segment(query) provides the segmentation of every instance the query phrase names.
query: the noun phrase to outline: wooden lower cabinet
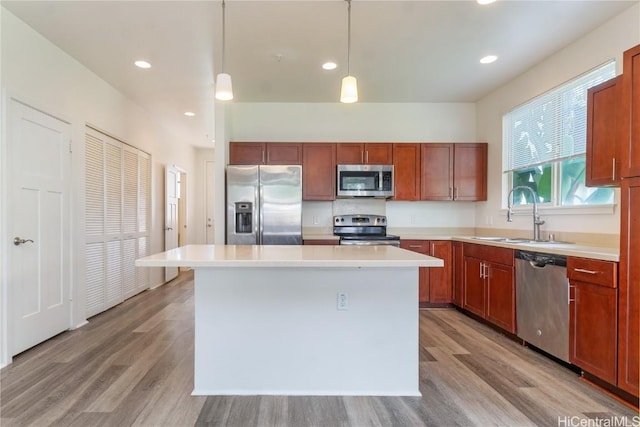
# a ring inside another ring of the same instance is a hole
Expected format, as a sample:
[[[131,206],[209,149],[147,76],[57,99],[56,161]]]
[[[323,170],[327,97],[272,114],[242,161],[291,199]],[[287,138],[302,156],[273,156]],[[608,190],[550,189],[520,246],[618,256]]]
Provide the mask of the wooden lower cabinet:
[[[638,397],[639,393],[639,373],[640,304],[640,178],[623,179],[621,191],[621,235],[620,268],[618,315],[619,322],[618,337],[618,387]]]
[[[616,384],[617,375],[616,368],[617,328],[617,289],[602,286],[583,282],[572,282],[570,289],[570,361],[587,372],[612,384]]]
[[[486,319],[498,326],[512,333],[516,333],[515,324],[515,300],[514,277],[514,267],[500,264],[487,263],[486,272],[486,285],[487,289],[486,293],[487,297],[486,304]]]
[[[473,244],[463,244],[463,283],[462,308],[477,315],[511,333],[516,333],[515,312],[515,298],[513,250]]]
[[[463,246],[463,242],[452,242],[452,280],[453,284],[452,289],[452,302],[459,307],[462,307],[463,303],[464,289],[464,269]]]
[[[422,268],[419,269],[419,302],[437,304],[450,303],[452,294],[452,242],[446,241],[408,240],[401,240],[401,248],[442,259],[444,260],[444,267]]]
[[[570,311],[570,351],[569,356],[571,362],[585,371],[615,386],[617,380],[618,288],[618,264],[613,262],[575,257],[567,257],[567,275],[569,279],[570,289],[569,307]]]

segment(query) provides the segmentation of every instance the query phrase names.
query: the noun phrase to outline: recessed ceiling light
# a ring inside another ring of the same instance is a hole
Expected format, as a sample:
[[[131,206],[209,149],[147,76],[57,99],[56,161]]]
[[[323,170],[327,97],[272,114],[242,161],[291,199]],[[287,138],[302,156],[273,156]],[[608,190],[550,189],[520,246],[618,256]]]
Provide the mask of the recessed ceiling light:
[[[145,69],[151,68],[151,64],[149,62],[142,60],[138,60],[133,63],[137,66],[137,67]]]
[[[496,1],[497,0],[477,0],[477,3],[481,5],[485,5],[490,4]]]
[[[195,115],[196,114],[190,111],[188,111],[184,113],[184,115],[190,117],[194,117]]]
[[[333,70],[337,68],[337,64],[334,62],[327,62],[323,64],[322,67],[325,70]]]
[[[485,64],[489,64],[494,62],[497,60],[497,56],[493,55],[489,55],[480,59],[480,63]]]

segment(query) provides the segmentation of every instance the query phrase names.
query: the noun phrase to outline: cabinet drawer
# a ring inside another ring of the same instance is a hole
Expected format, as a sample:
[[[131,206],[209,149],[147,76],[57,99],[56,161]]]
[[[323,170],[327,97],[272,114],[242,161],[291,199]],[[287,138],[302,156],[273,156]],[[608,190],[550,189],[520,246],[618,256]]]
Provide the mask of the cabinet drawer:
[[[612,288],[617,288],[618,264],[615,262],[573,257],[567,257],[567,274],[570,280],[591,283]]]
[[[514,265],[514,249],[502,248],[493,246],[465,243],[464,246],[464,252],[465,256],[471,256],[482,260],[510,266]]]
[[[400,247],[404,249],[425,254],[429,254],[429,240],[401,240]]]

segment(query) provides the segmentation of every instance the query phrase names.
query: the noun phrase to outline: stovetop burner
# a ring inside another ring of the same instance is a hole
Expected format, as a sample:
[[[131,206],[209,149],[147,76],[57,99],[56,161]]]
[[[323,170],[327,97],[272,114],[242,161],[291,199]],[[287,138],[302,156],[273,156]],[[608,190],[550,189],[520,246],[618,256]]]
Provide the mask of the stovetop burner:
[[[390,245],[399,246],[400,237],[386,234],[387,221],[385,216],[375,215],[344,215],[342,216],[334,216],[334,227],[333,229],[334,235],[340,236],[340,244],[357,245]]]

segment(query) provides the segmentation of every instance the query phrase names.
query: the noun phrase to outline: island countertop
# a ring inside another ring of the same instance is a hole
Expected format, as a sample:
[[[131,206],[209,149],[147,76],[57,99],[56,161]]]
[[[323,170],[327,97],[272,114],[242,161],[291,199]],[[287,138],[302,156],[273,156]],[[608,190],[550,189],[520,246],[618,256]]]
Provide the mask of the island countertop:
[[[139,267],[266,267],[364,267],[368,268],[385,267],[443,267],[443,260],[391,246],[350,246],[329,245],[323,246],[297,245],[188,245],[135,260],[135,265]]]

